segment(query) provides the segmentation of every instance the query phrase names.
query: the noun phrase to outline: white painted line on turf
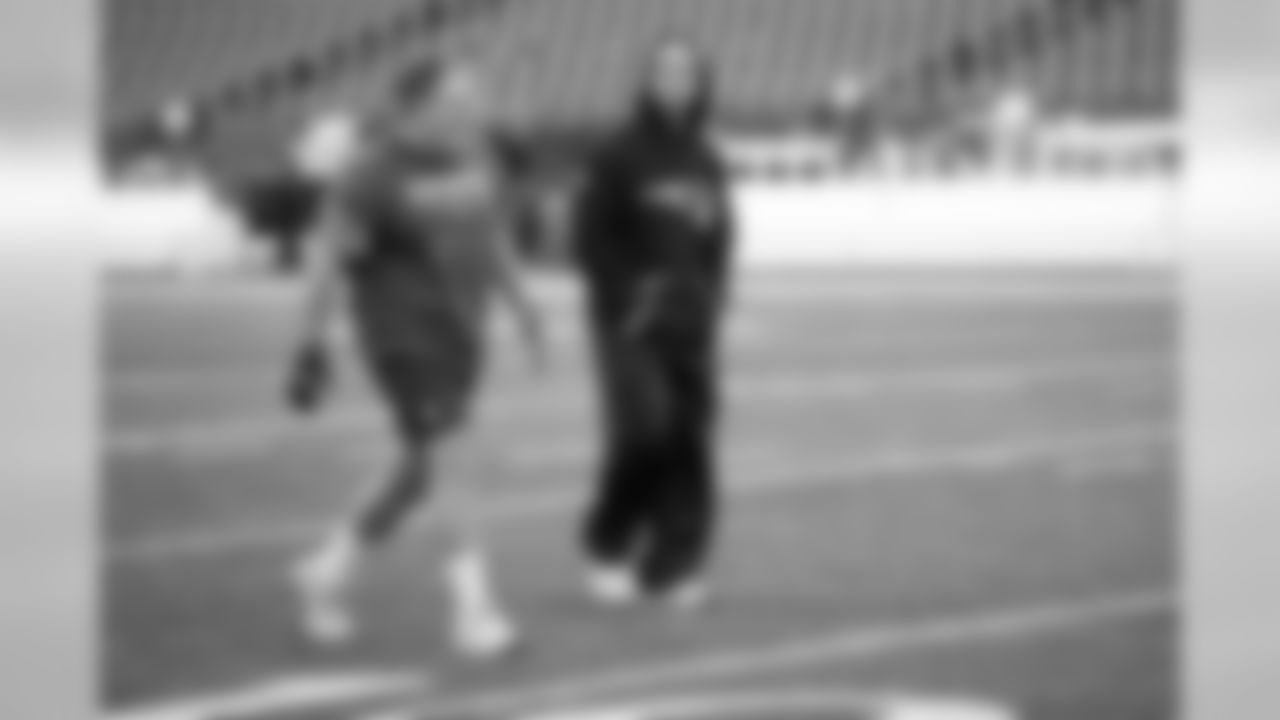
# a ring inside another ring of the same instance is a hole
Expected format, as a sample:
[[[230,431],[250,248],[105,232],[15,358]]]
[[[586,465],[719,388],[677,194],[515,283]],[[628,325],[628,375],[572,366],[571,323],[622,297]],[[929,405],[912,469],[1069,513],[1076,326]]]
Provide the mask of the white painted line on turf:
[[[280,368],[246,359],[235,363],[223,362],[207,368],[132,370],[119,370],[107,373],[104,384],[107,392],[114,396],[162,395],[178,392],[190,394],[197,393],[212,395],[229,391],[245,394],[272,390],[279,381]],[[763,343],[776,338],[775,323],[759,318],[745,317],[732,321],[726,328],[727,347],[738,350],[759,346],[763,349],[774,347]],[[581,333],[552,323],[549,339],[556,340],[563,336],[576,342]],[[589,368],[585,356],[576,351],[565,355],[569,356],[565,365],[585,371]],[[345,356],[354,352],[344,344],[341,349]],[[528,393],[522,388],[512,388],[518,392]],[[519,358],[514,363],[519,366]]]
[[[425,697],[410,707],[396,701],[395,716],[415,720],[440,720],[462,716],[526,713],[533,709],[579,705],[611,694],[634,692],[657,686],[735,678],[767,672],[837,663],[876,660],[911,652],[977,644],[996,644],[1033,637],[1045,637],[1112,623],[1131,621],[1175,610],[1176,603],[1167,589],[1141,591],[1066,603],[1052,603],[913,622],[840,630],[763,647],[745,648],[594,673],[512,689],[477,693],[450,699]]]
[[[1115,448],[1128,448],[1135,444],[1168,442],[1173,432],[1166,424],[1143,424],[1070,434],[1054,432],[1033,437],[923,452],[917,447],[890,448],[869,454],[825,457],[819,461],[786,459],[773,466],[757,466],[729,485],[728,492],[746,496],[771,492],[788,492],[808,487],[862,484],[887,481],[902,482],[903,476],[941,468],[981,469]],[[240,528],[229,532],[193,533],[135,542],[112,548],[108,557],[113,565],[171,562],[280,545],[307,539],[322,529],[320,524],[278,524],[262,528]],[[577,509],[586,488],[573,487],[504,500],[489,499],[483,512],[488,516],[509,519],[536,517]],[[1059,478],[1076,482],[1091,481],[1094,476],[1063,472]],[[495,523],[494,529],[508,529],[511,524]]]
[[[1175,290],[1177,274],[1161,266],[1139,265],[1128,267],[1106,264],[1099,266],[960,266],[948,264],[906,266],[897,263],[873,264],[838,267],[740,267],[741,292],[744,299],[776,290],[786,292],[822,292],[846,294],[880,293],[898,296],[963,294],[1002,297],[1009,293],[1095,296],[1100,292],[1134,295]],[[165,277],[110,277],[106,289],[109,299],[124,302],[161,302],[170,307],[174,300],[230,302],[236,305],[296,299],[302,291],[300,282],[290,277],[219,277],[216,282],[194,283],[189,280]],[[583,297],[582,285],[572,274],[555,271],[529,275],[530,288],[541,300],[560,303],[579,302]]]
[[[852,373],[843,368],[833,372],[813,371],[798,376],[794,368],[746,377],[729,375],[730,400],[738,405],[755,401],[811,402],[816,398],[846,400],[887,393],[914,387],[929,391],[980,392],[1017,391],[1059,376],[1149,372],[1157,380],[1172,372],[1166,355],[1145,352],[1128,355],[1103,354],[1095,358],[951,368],[909,368],[870,373]],[[188,424],[184,427],[132,429],[108,433],[107,450],[111,455],[133,455],[159,453],[181,456],[218,458],[235,451],[248,452],[269,448],[291,438],[315,438],[319,432],[330,433],[377,427],[383,415],[372,407],[362,410],[350,409],[321,418],[317,423],[299,423],[285,414]],[[559,394],[546,398],[544,402],[502,405],[500,413],[504,420],[524,416],[544,422],[548,415],[591,405],[590,397]]]
[[[884,693],[858,692],[820,688],[804,689],[789,689],[766,692],[740,692],[692,693],[682,696],[650,700],[640,700],[603,706],[519,716],[518,720],[738,720],[745,718],[805,717],[813,713],[828,717],[839,716],[852,720],[1017,720],[1017,714],[1009,708],[994,703],[962,698],[946,698]],[[407,715],[372,716],[363,720],[413,720]]]
[[[350,673],[288,675],[254,683],[249,686],[224,692],[197,695],[110,714],[105,720],[235,720],[257,718],[274,714],[313,712],[336,706],[374,700],[384,701],[393,696],[407,697],[430,691],[431,679],[420,673],[388,673],[362,672]]]
[[[789,279],[777,278],[754,284],[741,300],[740,310],[744,310],[754,302],[783,300],[798,301],[829,301],[833,299],[892,302],[896,305],[909,306],[945,301],[948,306],[1014,300],[1021,302],[1057,303],[1065,301],[1081,304],[1107,304],[1122,300],[1135,301],[1170,301],[1176,298],[1177,284],[1172,273],[1161,273],[1155,277],[1136,278],[1123,282],[1076,282],[1043,278],[1012,282],[1009,278],[989,277],[963,280],[929,279],[925,285],[918,276],[873,280],[838,278],[825,278],[811,274],[799,274]]]
[[[981,703],[970,701],[939,701],[919,699],[920,700],[899,700],[887,706],[883,720],[1019,720],[1018,714],[1010,708],[988,703]]]

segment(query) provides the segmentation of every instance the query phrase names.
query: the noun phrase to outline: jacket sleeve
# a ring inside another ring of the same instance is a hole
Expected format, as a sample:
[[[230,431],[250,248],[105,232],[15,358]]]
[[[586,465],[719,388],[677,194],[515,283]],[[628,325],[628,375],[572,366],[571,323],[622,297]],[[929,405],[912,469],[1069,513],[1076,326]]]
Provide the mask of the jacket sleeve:
[[[627,212],[624,194],[626,181],[617,154],[606,149],[593,159],[584,176],[577,198],[573,216],[571,235],[574,261],[592,283],[616,281],[625,270],[625,259],[620,249],[622,237],[626,232]]]
[[[719,207],[716,226],[713,231],[710,276],[712,291],[719,303],[723,304],[731,300],[733,293],[733,282],[739,242],[739,224],[733,194],[731,172],[721,163],[717,163],[715,174],[717,200]]]
[[[614,223],[617,201],[612,168],[602,154],[592,159],[581,180],[573,208],[571,235],[571,242],[573,261],[589,278],[600,272],[605,248],[602,241],[610,225]]]

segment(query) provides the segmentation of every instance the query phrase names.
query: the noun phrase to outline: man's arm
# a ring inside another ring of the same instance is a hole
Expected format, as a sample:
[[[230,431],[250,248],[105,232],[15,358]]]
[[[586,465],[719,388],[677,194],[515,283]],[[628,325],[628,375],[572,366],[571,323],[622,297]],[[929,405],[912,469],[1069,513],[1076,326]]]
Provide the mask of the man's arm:
[[[668,286],[675,281],[670,273],[689,273],[682,282],[696,281],[717,310],[722,309],[731,301],[737,240],[736,224],[728,179],[722,167],[717,164],[712,177],[683,188],[676,187],[667,200],[675,212],[683,214],[687,223],[703,236],[701,244],[705,245],[693,267],[680,267],[691,260],[687,257],[682,260],[680,253],[664,258],[655,258],[648,264],[651,269],[639,275],[636,292],[626,324],[627,332],[633,336],[642,333],[655,319]],[[661,242],[659,252],[673,253],[674,245]]]
[[[639,278],[623,324],[623,332],[626,337],[637,338],[652,324],[656,316],[666,284],[666,280],[663,274],[657,271],[649,271]]]
[[[286,391],[287,402],[296,412],[307,413],[314,411],[322,404],[331,383],[330,349],[332,344],[332,335],[336,329],[338,310],[345,286],[341,266],[353,241],[351,225],[344,209],[327,199],[319,220],[305,247],[306,257],[303,306],[298,338],[288,375]]]
[[[601,150],[583,174],[575,198],[570,230],[570,238],[573,260],[580,270],[597,280],[616,274],[618,231],[623,220],[620,216],[619,184],[620,180],[616,160],[607,152]]]
[[[355,241],[353,226],[346,208],[333,198],[325,198],[318,221],[304,244],[305,260],[304,295],[299,337],[300,347],[323,347],[328,345],[336,328],[337,316],[344,290],[342,265]]]
[[[576,263],[597,287],[610,287],[622,303],[617,328],[624,336],[635,336],[652,318],[663,290],[663,281],[643,246],[631,235],[634,228],[634,206],[631,202],[631,181],[625,169],[625,162],[616,148],[608,148],[600,153],[586,174],[579,194],[572,231],[573,252]]]
[[[534,364],[540,369],[545,366],[548,361],[541,313],[529,292],[522,273],[513,230],[509,222],[504,222],[492,237],[497,287],[499,294],[506,302],[519,326]]]
[[[715,239],[712,276],[717,301],[722,308],[731,304],[735,295],[735,281],[739,239],[738,234],[739,227],[731,191],[726,181],[725,181],[718,201],[720,206]]]

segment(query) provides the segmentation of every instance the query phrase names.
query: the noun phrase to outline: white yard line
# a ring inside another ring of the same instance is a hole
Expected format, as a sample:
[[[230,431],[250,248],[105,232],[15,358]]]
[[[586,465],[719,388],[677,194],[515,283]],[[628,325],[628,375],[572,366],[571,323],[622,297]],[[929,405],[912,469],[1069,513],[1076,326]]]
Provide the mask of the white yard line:
[[[739,307],[763,300],[828,300],[832,298],[884,298],[907,303],[945,299],[963,303],[1004,299],[1052,301],[1110,302],[1127,299],[1176,299],[1178,274],[1174,270],[1139,267],[1112,270],[1104,277],[1092,269],[1068,270],[1066,275],[1050,275],[1036,268],[1019,277],[1001,269],[942,267],[897,268],[855,267],[843,269],[779,269],[741,268]],[[155,303],[195,305],[271,306],[285,308],[302,293],[297,281],[274,279],[212,282],[198,284],[167,281],[111,281],[105,298],[122,312],[131,305],[139,306],[139,312],[154,312]],[[579,307],[582,301],[581,287],[571,274],[548,274],[532,279],[531,288],[540,301],[556,306]]]
[[[579,704],[610,694],[645,690],[664,685],[742,677],[758,673],[865,660],[971,644],[992,643],[1055,635],[1105,624],[1130,621],[1172,611],[1176,604],[1168,589],[1126,593],[1098,599],[1038,605],[928,620],[871,627],[859,626],[762,647],[722,651],[706,655],[590,673],[567,679],[434,701],[429,696],[394,717],[409,720],[428,720],[478,714],[528,713],[531,709]]]
[[[730,375],[729,382],[731,403],[740,404],[758,401],[810,402],[815,398],[853,399],[911,388],[933,391],[978,392],[1016,391],[1061,376],[1150,372],[1154,375],[1173,371],[1166,355],[1145,352],[1128,355],[1103,354],[1096,358],[958,368],[905,369],[882,372],[855,374],[845,370],[798,375],[794,369],[744,377]],[[119,456],[159,453],[193,458],[222,456],[228,453],[260,451],[291,438],[314,437],[317,432],[338,432],[376,426],[382,416],[372,407],[366,410],[349,410],[324,416],[315,424],[299,424],[282,411],[277,417],[254,416],[161,429],[108,430],[107,452]],[[514,418],[544,421],[550,415],[566,413],[591,404],[590,398],[578,393],[569,396],[549,395],[541,402],[511,403],[506,395],[504,406],[485,411],[503,417],[504,422]]]
[[[316,711],[329,707],[425,692],[430,689],[430,679],[424,672],[359,672],[318,674],[288,674],[255,682],[247,686],[220,692],[201,693],[111,714],[106,720],[227,720]]]
[[[771,717],[808,716],[815,713],[822,717],[839,716],[872,720],[1019,720],[1016,711],[996,703],[964,698],[946,698],[924,693],[857,692],[845,689],[813,688],[777,690],[770,692],[734,692],[700,693],[667,698],[519,716],[518,720],[730,720],[737,717]],[[362,720],[415,720],[419,715],[393,713],[367,717]]]
[[[1063,458],[1110,448],[1127,449],[1146,443],[1165,443],[1172,439],[1173,430],[1165,424],[1146,424],[1073,433],[1051,432],[1038,436],[963,446],[950,449],[890,448],[868,454],[827,456],[816,461],[785,458],[777,462],[758,466],[734,480],[729,492],[746,496],[763,493],[786,492],[808,487],[889,481],[901,482],[904,476],[931,470],[996,468],[1038,459]],[[292,524],[280,523],[258,528],[240,528],[207,533],[190,533],[130,543],[109,550],[110,564],[125,566],[154,563],[183,562],[200,557],[267,548],[305,540],[322,529],[320,522]],[[496,502],[496,506],[484,508],[487,514],[508,519],[533,518],[576,509],[581,502],[583,487],[574,486]],[[1096,475],[1064,473],[1063,477],[1076,481],[1091,481]],[[509,528],[511,524],[495,523],[496,528]]]
[[[1045,284],[1004,285],[985,285],[978,282],[962,285],[922,287],[909,280],[903,284],[910,286],[871,283],[862,285],[833,282],[799,280],[786,284],[780,283],[773,287],[753,289],[751,296],[743,299],[743,306],[755,302],[800,301],[829,302],[833,299],[863,302],[892,303],[896,306],[908,307],[945,302],[947,306],[999,302],[1017,302],[1007,307],[1012,310],[1020,306],[1070,303],[1080,305],[1114,304],[1120,302],[1149,302],[1172,303],[1177,297],[1176,282],[1159,280],[1146,286],[1118,285],[1085,287]]]
[[[738,678],[759,673],[875,659],[973,644],[998,643],[1057,634],[1133,620],[1173,611],[1176,603],[1168,590],[1145,590],[1080,601],[1048,603],[926,620],[845,628],[761,647],[749,647],[590,673],[508,689],[487,691],[434,700],[428,674],[397,673],[321,676],[285,676],[222,693],[203,694],[124,710],[110,715],[105,720],[267,720],[269,716],[332,709],[363,703],[384,704],[383,710],[367,715],[367,720],[431,720],[479,714],[498,715],[576,705],[618,693],[639,691],[665,685]],[[927,706],[909,695],[884,695],[875,702],[899,709]],[[587,720],[576,716],[543,716],[537,720]],[[928,715],[919,720],[936,720]]]

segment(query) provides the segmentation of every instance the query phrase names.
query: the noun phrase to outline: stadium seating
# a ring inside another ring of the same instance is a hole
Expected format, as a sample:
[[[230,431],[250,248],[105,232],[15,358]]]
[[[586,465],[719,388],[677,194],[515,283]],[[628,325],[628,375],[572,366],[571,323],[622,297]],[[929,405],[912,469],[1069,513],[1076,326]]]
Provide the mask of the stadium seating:
[[[373,21],[406,6],[406,0],[361,0],[357,2],[314,2],[310,0],[222,0],[207,2],[200,0],[114,0],[105,19],[106,36],[103,49],[109,91],[104,95],[106,119],[117,122],[149,111],[166,97],[209,95],[234,82],[248,81],[262,72],[284,64],[303,53],[315,51],[340,38],[359,33]]]
[[[720,67],[727,117],[738,122],[781,122],[810,111],[837,77],[848,72],[889,88],[887,103],[901,119],[938,112],[937,103],[981,96],[1012,82],[1031,89],[1040,105],[1059,113],[1092,116],[1164,115],[1175,105],[1176,0],[515,0],[272,0],[116,0],[107,47],[111,75],[107,118],[124,123],[174,94],[191,95],[223,116],[213,147],[214,162],[239,173],[280,164],[291,137],[316,106],[366,104],[403,59],[423,50],[466,53],[486,66],[503,92],[510,117],[525,123],[574,123],[605,118],[622,107],[635,79],[637,59],[667,36],[685,38],[707,49]]]

